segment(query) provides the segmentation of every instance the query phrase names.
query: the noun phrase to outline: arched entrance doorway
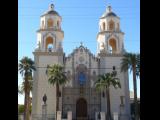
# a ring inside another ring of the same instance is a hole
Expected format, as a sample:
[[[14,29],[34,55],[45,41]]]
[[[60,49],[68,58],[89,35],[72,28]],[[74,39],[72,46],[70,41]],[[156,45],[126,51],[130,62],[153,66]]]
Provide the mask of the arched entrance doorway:
[[[86,120],[87,118],[87,101],[83,98],[81,98],[77,100],[76,107],[76,116],[77,120]]]

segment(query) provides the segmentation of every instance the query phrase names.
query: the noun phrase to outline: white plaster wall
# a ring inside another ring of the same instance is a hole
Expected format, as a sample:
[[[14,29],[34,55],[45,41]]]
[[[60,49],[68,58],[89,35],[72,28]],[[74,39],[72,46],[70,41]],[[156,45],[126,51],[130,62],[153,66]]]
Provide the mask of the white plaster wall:
[[[119,29],[120,27],[120,19],[119,18],[110,16],[111,17],[105,17],[107,18],[100,19],[99,24],[99,29],[100,33],[102,31],[104,31],[103,28],[103,22],[105,22],[105,31],[107,31],[109,30],[109,24],[108,24],[110,20],[113,20],[115,24],[115,29],[113,30],[117,30],[117,26],[118,28],[117,23],[119,23]]]
[[[48,82],[48,78],[46,74],[46,68],[37,68],[38,74],[36,75],[39,75],[35,77],[37,86],[35,84],[34,86],[36,90],[36,92],[34,92],[34,94],[36,97],[36,99],[33,98],[34,103],[36,103],[34,109],[33,113],[36,114],[42,114],[42,102],[43,104],[42,98],[45,93],[46,93],[47,97],[47,114],[54,114],[56,109],[56,87],[52,85],[51,86]],[[38,62],[37,67],[45,67],[49,64],[59,63],[58,62],[59,60],[57,56],[39,56],[39,59],[36,61]]]
[[[73,77],[72,64],[72,58],[69,59],[68,58],[65,64],[65,72],[70,71],[71,77],[72,75]],[[68,87],[72,87],[73,85],[73,81],[72,77],[70,78],[72,79],[68,81],[65,86]]]
[[[47,21],[50,17],[53,21],[53,27],[55,27],[60,28],[61,27],[62,18],[58,16],[52,15],[44,15],[46,16],[42,16],[40,20],[40,26],[42,29],[42,20],[44,20],[44,27],[46,30],[47,26]],[[58,27],[57,26],[57,22],[58,20],[60,24],[59,25],[61,26]]]
[[[110,22],[108,21],[113,20],[115,24],[115,29],[114,29],[116,32],[118,25],[117,27],[117,23],[119,23],[119,27],[120,29],[120,22],[119,22],[120,20],[116,17],[114,17],[110,16],[112,17],[107,17],[107,21],[106,19],[107,23],[108,23]],[[107,30],[109,30],[109,23],[107,27]]]
[[[105,49],[105,51],[109,53],[110,52],[109,49],[109,40],[112,38],[114,38],[116,41],[117,50],[116,53],[121,53],[122,49],[122,45],[124,41],[124,39],[123,41],[124,37],[123,33],[119,33],[116,32],[112,33],[106,33],[102,35],[103,34],[98,35],[97,39],[98,49],[97,50],[98,54],[101,50]],[[101,46],[104,42],[104,48],[101,47]]]
[[[45,51],[45,47],[46,41],[45,43],[46,38],[50,36],[51,37],[53,38],[54,44],[53,42],[54,46],[54,50],[58,49],[59,45],[59,43],[62,43],[64,36],[64,34],[60,31],[50,31],[52,32],[45,31],[41,31],[37,33],[37,38],[40,38],[36,40],[39,41],[40,39],[41,47],[41,51],[45,52],[43,51]],[[56,43],[56,47],[55,45]]]
[[[46,28],[46,23],[45,25],[46,21],[45,16],[44,16],[40,18],[40,28],[42,29]],[[44,21],[44,26],[42,26],[42,21]]]
[[[98,65],[98,61],[97,61],[95,57],[95,60],[92,56],[91,58],[91,67],[90,72],[91,70],[91,76],[93,76],[93,71],[97,72],[96,73],[97,76],[99,72]],[[94,84],[95,80],[94,82],[92,78],[91,81],[91,87],[94,87]]]
[[[111,86],[110,93],[111,107],[111,111],[114,112],[119,112],[120,98],[120,96],[124,96],[127,98],[124,101],[124,102],[126,105],[125,104],[126,113],[129,113],[127,112],[129,108],[129,102],[128,97],[129,99],[129,95],[128,93],[129,89],[128,85],[129,86],[127,77],[126,76],[127,73],[124,73],[126,74],[120,72],[120,65],[122,57],[111,57],[107,56],[109,57],[103,57],[103,59],[101,59],[101,67],[107,68],[108,69],[103,69],[101,70],[101,74],[105,73],[110,72],[112,71],[112,67],[115,66],[116,68],[117,73],[117,77],[120,79],[121,85],[121,89],[117,89],[117,90],[112,87]],[[103,98],[102,97],[102,102],[103,102],[107,99]],[[105,110],[103,109],[107,110],[104,107],[105,106],[102,106],[102,110]]]

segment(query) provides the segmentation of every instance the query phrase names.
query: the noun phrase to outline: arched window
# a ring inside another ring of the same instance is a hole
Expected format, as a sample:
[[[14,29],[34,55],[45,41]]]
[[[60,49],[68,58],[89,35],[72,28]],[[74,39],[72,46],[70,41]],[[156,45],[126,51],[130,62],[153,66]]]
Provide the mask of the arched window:
[[[53,49],[53,38],[52,37],[48,37],[46,40],[46,48],[45,46],[46,51],[49,51]]]
[[[44,19],[42,22],[42,30],[44,27]]]
[[[114,30],[115,25],[113,21],[111,20],[109,23],[109,30]]]
[[[49,27],[53,27],[53,21],[50,17],[47,22],[47,26]]]
[[[48,44],[48,48],[47,46],[48,52],[52,52],[53,48],[53,44]]]
[[[105,22],[103,22],[103,30],[105,30]]]
[[[57,26],[59,29],[60,25],[60,22],[58,20],[57,22]]]
[[[112,55],[112,48],[113,47],[109,46],[109,51]]]
[[[80,85],[84,85],[85,81],[86,81],[86,77],[84,73],[82,72],[80,72],[78,78],[78,79],[80,83]]]
[[[116,40],[114,39],[110,39],[109,42],[110,47],[109,45],[110,49],[111,54],[112,53],[115,53],[116,51]]]

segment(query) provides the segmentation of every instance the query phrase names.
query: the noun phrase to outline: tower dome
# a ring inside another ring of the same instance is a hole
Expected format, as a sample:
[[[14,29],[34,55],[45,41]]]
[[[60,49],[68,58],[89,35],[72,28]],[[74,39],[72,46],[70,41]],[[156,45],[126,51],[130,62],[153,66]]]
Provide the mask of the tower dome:
[[[110,16],[117,17],[117,16],[113,11],[112,13],[112,9],[111,6],[108,6],[106,10],[101,17],[102,18],[109,17]]]
[[[60,16],[57,11],[54,10],[54,4],[50,4],[49,7],[49,8],[41,17],[45,15],[53,15]]]
[[[100,18],[99,23],[99,32],[97,36],[98,46],[97,44],[98,53],[102,53],[103,52],[109,54],[111,53],[116,54],[121,54],[123,49],[123,34],[124,34],[120,29],[120,19],[113,11],[112,13],[112,9],[111,6],[108,6],[103,14]]]

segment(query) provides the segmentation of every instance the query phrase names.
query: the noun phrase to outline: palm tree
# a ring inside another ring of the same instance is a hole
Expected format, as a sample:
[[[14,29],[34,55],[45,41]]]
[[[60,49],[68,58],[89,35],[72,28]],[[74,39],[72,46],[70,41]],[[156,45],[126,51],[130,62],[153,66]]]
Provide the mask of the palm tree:
[[[137,77],[140,77],[140,54],[137,54],[137,60],[136,73]]]
[[[25,90],[25,86],[24,88],[25,84],[25,82],[24,80],[20,86],[19,85],[19,90],[18,90],[20,94],[24,94]],[[32,80],[34,79],[28,79],[29,85],[28,90],[29,88],[29,93],[32,95],[33,81]],[[30,95],[29,94],[29,96],[30,96]]]
[[[32,61],[33,60],[27,57],[23,57],[20,61],[19,65],[19,69],[20,73],[22,76],[23,78],[24,76],[24,89],[25,97],[24,102],[25,108],[24,112],[25,110],[24,115],[24,120],[29,120],[29,97],[30,93],[29,86],[29,82],[30,76],[31,76],[33,71],[36,70],[35,65],[34,67],[34,62]]]
[[[135,120],[138,120],[139,116],[138,113],[138,109],[137,94],[137,85],[136,76],[139,76],[140,74],[140,54],[130,53],[125,53],[123,59],[122,57],[121,68],[121,72],[125,71],[123,72],[125,72],[129,70],[133,72],[133,81],[134,95],[135,111]]]
[[[110,103],[110,86],[112,85],[115,89],[120,88],[121,88],[121,86],[119,78],[116,78],[116,74],[118,74],[114,71],[111,73],[106,73],[102,75],[99,75],[99,76],[96,82],[95,83],[96,89],[100,91],[103,90],[103,91],[106,90],[107,104],[107,119],[105,120],[111,120],[111,116]]]
[[[33,81],[32,76],[30,76],[28,82],[29,80],[29,88],[28,86],[29,90],[29,101],[28,106],[29,104],[29,110],[31,106],[31,102],[32,98],[30,95],[32,95]],[[19,85],[19,91],[18,89],[19,93],[20,94],[24,94],[25,89],[24,85],[25,87],[25,82],[23,81],[21,85],[20,87]]]
[[[65,75],[63,70],[64,70],[62,66],[58,64],[55,64],[51,66],[47,66],[47,74],[49,78],[48,77],[48,81],[51,85],[55,86],[53,85],[56,85],[56,111],[60,110],[59,109],[59,98],[60,94],[59,90],[59,86],[65,84],[67,81],[67,77]]]
[[[18,95],[24,94],[23,93],[23,91],[21,91],[21,86],[18,86]]]

